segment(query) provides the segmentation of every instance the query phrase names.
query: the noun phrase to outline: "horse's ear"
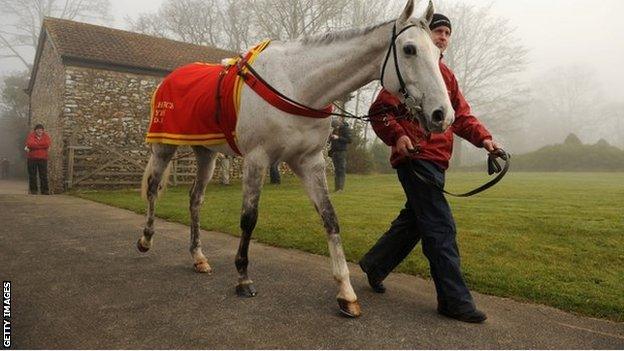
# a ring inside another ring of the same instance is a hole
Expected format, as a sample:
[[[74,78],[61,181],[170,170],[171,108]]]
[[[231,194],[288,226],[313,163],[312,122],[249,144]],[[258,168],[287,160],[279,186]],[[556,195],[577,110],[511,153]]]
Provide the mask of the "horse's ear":
[[[412,15],[414,8],[414,0],[408,0],[408,1],[402,13],[396,22],[403,23],[407,22]]]
[[[433,18],[435,11],[434,5],[432,0],[430,0],[427,8],[424,15],[424,20],[425,18],[426,22],[430,24]]]

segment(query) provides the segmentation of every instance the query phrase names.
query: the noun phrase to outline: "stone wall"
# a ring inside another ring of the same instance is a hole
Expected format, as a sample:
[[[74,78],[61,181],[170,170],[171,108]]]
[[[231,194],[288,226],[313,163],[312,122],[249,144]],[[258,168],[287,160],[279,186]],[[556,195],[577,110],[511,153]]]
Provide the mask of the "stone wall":
[[[109,158],[118,158],[118,152],[136,163],[121,160],[103,171],[109,174],[103,176],[94,176],[90,179],[104,183],[114,183],[117,179],[121,185],[140,181],[142,169],[141,165],[146,164],[149,156],[149,150],[144,140],[149,121],[151,96],[163,77],[96,68],[73,66],[65,66],[65,88],[63,110],[63,131],[67,145],[90,146],[93,150],[83,153],[91,157],[81,159],[74,169],[74,181],[91,169],[96,169]]]
[[[63,111],[64,73],[64,68],[59,55],[55,50],[48,38],[44,43],[38,66],[31,94],[31,131],[35,124],[40,123],[44,125],[47,133],[51,136],[52,142],[49,152],[49,162],[48,160],[50,190],[54,193],[62,192],[64,188],[64,181],[63,168],[64,164],[63,155],[64,146],[63,141],[63,128],[61,119]]]
[[[89,140],[94,139],[111,147],[145,149],[144,140],[146,130],[149,122],[150,104],[151,97],[156,87],[163,78],[159,77],[91,68],[67,66],[65,70],[65,89],[63,109],[64,115],[64,135],[73,143],[81,145],[89,144]]]

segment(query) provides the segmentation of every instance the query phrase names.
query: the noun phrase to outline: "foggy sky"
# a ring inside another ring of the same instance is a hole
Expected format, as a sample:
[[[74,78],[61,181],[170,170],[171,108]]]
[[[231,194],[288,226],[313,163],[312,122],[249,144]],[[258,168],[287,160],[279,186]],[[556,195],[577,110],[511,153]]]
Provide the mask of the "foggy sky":
[[[479,6],[492,5],[492,14],[508,19],[512,27],[516,28],[516,36],[530,50],[526,77],[529,81],[555,67],[560,66],[580,65],[588,68],[595,73],[597,78],[609,100],[624,101],[624,89],[619,89],[620,84],[624,81],[624,21],[620,20],[624,12],[624,0],[524,0],[520,1],[498,0],[461,0],[467,3]],[[142,12],[153,12],[162,4],[163,0],[111,0],[113,15],[116,21],[110,26],[122,29],[126,26],[124,19],[126,16],[135,17]],[[19,63],[3,60],[0,74],[23,68]]]
[[[516,28],[517,35],[524,45],[530,49],[529,56],[530,61],[527,73],[532,76],[536,76],[554,67],[576,65],[588,67],[595,72],[605,91],[612,99],[624,101],[624,92],[618,88],[624,80],[624,24],[620,19],[624,12],[624,1],[618,0],[529,0],[517,1],[499,0],[495,1],[479,0],[466,0],[466,2],[481,5],[493,4],[492,12],[510,20],[511,25]]]
[[[500,0],[462,0],[463,2],[480,6],[492,5],[492,14],[508,19],[512,27],[516,28],[516,35],[529,50],[529,61],[526,78],[530,80],[557,66],[581,65],[588,68],[596,73],[597,78],[604,88],[604,92],[611,100],[624,101],[624,89],[617,88],[624,80],[624,21],[620,20],[624,12],[624,0],[524,0],[520,1]],[[128,15],[133,17],[142,12],[151,12],[159,7],[163,0],[111,0],[117,28],[124,28],[124,16]]]

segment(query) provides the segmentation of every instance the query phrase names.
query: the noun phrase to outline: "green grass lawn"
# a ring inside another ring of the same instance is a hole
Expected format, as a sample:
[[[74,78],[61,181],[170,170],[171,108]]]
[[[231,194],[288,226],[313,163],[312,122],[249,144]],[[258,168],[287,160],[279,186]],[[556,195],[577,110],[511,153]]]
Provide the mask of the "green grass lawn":
[[[456,220],[464,274],[471,289],[484,293],[547,304],[565,310],[624,322],[624,173],[512,173],[494,188],[476,197],[465,199],[450,199]],[[339,218],[347,260],[356,262],[386,229],[404,203],[404,196],[395,175],[347,176],[347,191],[331,195]],[[328,255],[325,234],[319,218],[297,178],[285,177],[281,186],[265,185],[260,202],[260,215],[253,238],[264,243]],[[201,217],[201,228],[238,235],[241,200],[240,183],[229,187],[212,184],[208,187]],[[188,186],[168,189],[157,205],[157,217],[188,224]],[[109,191],[81,191],[74,195],[143,213],[146,207],[136,189]],[[464,191],[483,183],[486,177],[476,173],[448,173],[447,190]],[[400,272],[429,277],[428,266],[419,245],[399,268]]]

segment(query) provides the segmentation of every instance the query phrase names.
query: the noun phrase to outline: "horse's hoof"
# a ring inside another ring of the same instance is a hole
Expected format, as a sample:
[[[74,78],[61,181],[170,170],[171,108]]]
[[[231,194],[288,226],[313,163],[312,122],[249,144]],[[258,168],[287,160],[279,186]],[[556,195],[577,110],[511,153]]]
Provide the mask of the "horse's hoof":
[[[247,298],[256,296],[257,292],[253,284],[247,283],[249,284],[238,284],[236,287],[236,292],[239,297],[247,297]]]
[[[204,261],[195,262],[194,265],[195,271],[198,273],[206,273],[210,274],[212,273],[212,269],[206,260],[202,260]]]
[[[142,253],[143,253],[147,252],[150,248],[142,244],[142,238],[140,238],[137,242],[137,249]]]
[[[354,318],[358,318],[361,314],[361,309],[359,304],[357,301],[351,302],[348,301],[344,299],[338,298],[337,300],[339,305],[341,314],[342,314],[347,317]]]

